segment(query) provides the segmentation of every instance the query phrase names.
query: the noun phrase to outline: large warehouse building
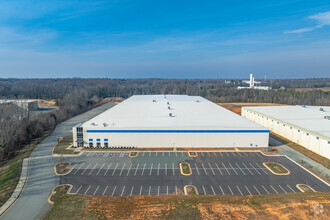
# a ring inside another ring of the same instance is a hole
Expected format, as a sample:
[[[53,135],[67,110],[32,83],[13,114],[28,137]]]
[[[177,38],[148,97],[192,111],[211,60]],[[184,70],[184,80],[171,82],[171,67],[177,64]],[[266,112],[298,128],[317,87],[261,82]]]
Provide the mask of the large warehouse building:
[[[142,95],[138,96],[133,96],[88,121],[73,128],[74,147],[134,147],[138,148],[159,147],[170,148],[174,147],[178,148],[183,147],[267,147],[269,138],[269,130],[261,126],[223,108],[218,105],[198,96],[176,95]]]
[[[262,106],[257,107],[242,107],[242,116],[269,129],[275,133],[280,135],[309,149],[329,159],[330,159],[330,106]]]

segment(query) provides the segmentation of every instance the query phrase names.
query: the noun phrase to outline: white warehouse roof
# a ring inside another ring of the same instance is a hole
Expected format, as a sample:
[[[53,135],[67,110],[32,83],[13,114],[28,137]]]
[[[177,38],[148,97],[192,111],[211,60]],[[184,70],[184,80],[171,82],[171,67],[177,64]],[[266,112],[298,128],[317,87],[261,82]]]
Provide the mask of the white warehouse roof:
[[[330,119],[325,118],[325,116],[330,116],[330,106],[300,106],[269,106],[247,107],[243,107],[245,108],[261,114],[281,121],[314,133],[330,138]]]
[[[135,127],[136,128],[151,127],[168,128],[172,127],[176,128],[180,127],[191,128],[207,128],[227,129],[229,128],[235,130],[243,129],[252,130],[269,130],[224,108],[199,96],[177,95],[135,95],[86,122],[81,126],[91,128],[104,127],[104,123],[106,123],[106,127],[111,129]],[[173,113],[171,118],[168,113]]]

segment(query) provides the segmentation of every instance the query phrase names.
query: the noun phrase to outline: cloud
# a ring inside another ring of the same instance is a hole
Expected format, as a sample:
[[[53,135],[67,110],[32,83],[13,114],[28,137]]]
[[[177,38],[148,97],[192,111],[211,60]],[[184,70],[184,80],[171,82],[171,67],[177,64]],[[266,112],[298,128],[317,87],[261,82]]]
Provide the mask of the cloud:
[[[286,31],[283,33],[288,34],[293,34],[309,32],[327,25],[330,25],[330,11],[322,13],[320,13],[310,16],[307,17],[310,19],[311,19],[315,20],[318,24],[312,27],[306,28],[297,29],[293,30]]]

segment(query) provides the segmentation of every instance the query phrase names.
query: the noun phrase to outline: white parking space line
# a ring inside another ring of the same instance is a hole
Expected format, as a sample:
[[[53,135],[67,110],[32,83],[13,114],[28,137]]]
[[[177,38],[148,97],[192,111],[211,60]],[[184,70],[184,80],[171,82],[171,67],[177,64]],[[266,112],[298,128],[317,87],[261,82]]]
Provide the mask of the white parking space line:
[[[229,158],[229,154],[227,152],[223,152],[228,156]]]
[[[119,163],[117,163],[115,168],[112,173],[112,177],[113,176],[117,168]]]
[[[112,195],[113,196],[117,187],[116,185],[113,190]]]
[[[249,156],[244,152],[242,152],[246,155],[244,156]]]
[[[237,186],[236,186],[242,196],[243,196],[243,195],[239,187]]]
[[[215,174],[215,172],[214,172],[212,167],[211,167],[210,163],[208,163],[209,167],[210,167],[213,174],[214,176]]]
[[[224,164],[223,162],[222,164],[227,172],[228,172],[228,175],[232,175],[230,173]]]
[[[223,175],[223,174],[219,167],[217,163],[215,163],[216,166],[221,175]]]
[[[286,193],[288,193],[279,185],[278,185],[281,189],[282,190]]]
[[[224,195],[224,192],[221,186],[219,184],[219,187],[223,195]]]
[[[196,170],[198,175],[200,175],[199,170],[197,167],[196,162],[195,164]]]
[[[276,193],[277,195],[278,193],[271,184],[270,186]]]
[[[217,195],[216,194],[212,185],[209,187],[211,187],[213,194],[213,195]]]
[[[158,188],[157,192],[157,195],[159,195],[160,190],[160,186],[158,186],[157,190]]]
[[[143,194],[142,193],[142,184],[140,187],[139,195]]]
[[[232,153],[234,157],[237,157],[235,153],[234,152],[230,152]]]
[[[165,175],[167,175],[167,163],[165,163]]]
[[[83,174],[88,168],[91,164],[91,162],[83,171],[81,174],[82,176]]]
[[[250,163],[249,163],[252,168],[260,175],[262,174]]]
[[[253,157],[254,155],[252,152],[249,152]]]
[[[238,174],[231,164],[229,163],[228,163],[233,170],[236,174],[237,176]]]
[[[237,167],[241,170],[244,175],[247,175],[245,173],[237,163],[236,162]]]
[[[213,153],[217,158],[217,155],[214,151]]]
[[[90,188],[91,186],[90,184],[89,186],[85,192],[84,195],[86,195],[86,194]]]
[[[104,154],[103,157],[107,157],[109,154],[109,152],[108,152]]]
[[[92,152],[90,156],[94,156],[95,152]]]
[[[104,162],[103,164],[99,170],[96,174],[97,176],[99,173],[102,169],[105,164]]]
[[[207,151],[208,156],[210,156],[212,155],[208,152]]]
[[[183,152],[181,152],[181,155],[184,156]]]
[[[131,163],[127,173],[127,177],[128,176],[132,166],[132,163]]]
[[[107,185],[105,189],[102,194],[103,195],[104,195],[106,191],[108,188],[108,187]]]
[[[175,185],[175,190],[177,196],[178,194],[177,185],[176,187]]]
[[[157,151],[155,156],[157,157],[158,153]]]
[[[202,151],[201,153],[204,158],[204,153]]]
[[[164,157],[164,152],[162,152],[162,157]]]
[[[242,163],[247,170],[251,173],[252,176],[253,174],[247,166],[243,163]]]
[[[266,188],[262,185],[262,188],[268,193],[266,194],[270,194]]]
[[[79,191],[82,187],[82,186],[81,184],[80,186],[76,192],[77,195]]]
[[[97,191],[99,188],[99,187],[98,185],[96,189],[93,194],[94,195],[95,195]]]
[[[141,175],[142,176],[143,176],[146,165],[146,162],[143,167],[143,169]]]
[[[171,156],[171,152],[168,152],[169,156],[168,154],[169,158]]]
[[[228,187],[232,195],[234,195],[234,194],[231,189],[229,185]]]
[[[148,195],[150,195],[151,191],[151,186],[149,186],[149,190]]]
[[[152,174],[153,164],[152,162],[151,166],[149,176]]]
[[[267,176],[269,174],[261,167],[256,163],[255,163]]]
[[[176,158],[178,156],[176,151],[175,154]]]
[[[149,158],[151,156],[151,152],[149,152]]]
[[[158,165],[157,176],[159,176],[160,163],[158,163]]]
[[[238,155],[241,156],[243,156],[239,153],[241,152],[237,152]]]
[[[78,172],[85,163],[81,163],[83,164],[73,173],[76,174]]]
[[[260,193],[257,188],[253,185],[254,188],[258,193],[260,196]]]
[[[134,186],[132,186],[130,194],[131,197],[134,189]]]
[[[122,168],[121,169],[119,176],[121,176],[122,173],[125,166],[125,163],[124,163]]]
[[[134,175],[135,177],[139,166],[139,163],[138,162]]]
[[[221,152],[217,152],[221,155],[219,156],[223,156]]]
[[[88,175],[92,175],[91,174],[98,164],[97,162],[95,165]]]
[[[172,163],[172,167],[173,175],[175,175],[174,163]]]
[[[202,162],[201,164],[202,166],[206,175],[208,175],[206,170]]]
[[[142,156],[146,155],[145,154],[145,152],[143,152]]]
[[[288,185],[287,186],[292,192],[296,192]]]
[[[70,168],[73,170],[77,163],[76,163]]]
[[[104,176],[105,176],[112,164],[111,162],[108,166],[108,167],[105,173],[104,172]]]
[[[204,185],[202,185],[203,191],[204,191],[204,195],[208,195],[207,194],[205,190]]]
[[[252,195],[250,191],[246,185],[245,186],[245,187],[250,195]]]
[[[167,196],[168,194],[168,184],[167,186]]]
[[[125,189],[125,186],[124,186],[121,193],[121,195],[122,197]]]

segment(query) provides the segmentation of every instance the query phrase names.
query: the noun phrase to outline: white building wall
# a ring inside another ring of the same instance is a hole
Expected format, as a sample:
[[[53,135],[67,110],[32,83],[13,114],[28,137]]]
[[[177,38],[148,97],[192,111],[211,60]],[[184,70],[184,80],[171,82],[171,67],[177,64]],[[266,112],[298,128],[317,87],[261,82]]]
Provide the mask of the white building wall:
[[[243,107],[241,115],[246,118],[259,124],[269,129],[275,133],[280,135],[292,141],[297,143],[306,148],[329,159],[330,159],[330,141],[322,137],[319,137],[308,131],[302,128],[296,127],[286,123],[272,118],[271,120],[269,117],[269,122],[267,123],[264,122],[268,116],[263,116],[259,113],[252,111]]]

